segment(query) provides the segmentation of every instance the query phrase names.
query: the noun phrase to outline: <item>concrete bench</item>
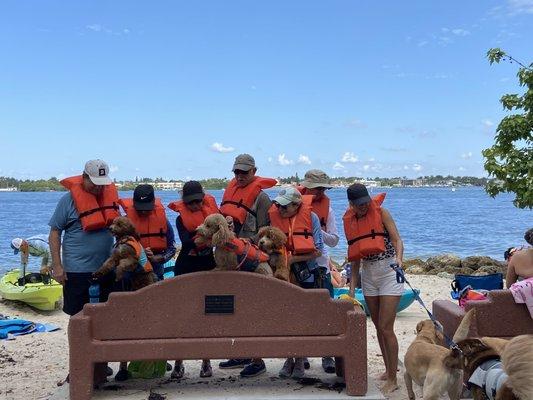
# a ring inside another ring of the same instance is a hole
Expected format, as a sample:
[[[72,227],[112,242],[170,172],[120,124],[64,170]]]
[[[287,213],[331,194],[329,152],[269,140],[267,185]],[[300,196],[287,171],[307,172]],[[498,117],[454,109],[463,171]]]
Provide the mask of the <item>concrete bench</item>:
[[[475,319],[470,328],[469,337],[481,337],[486,336],[506,338],[510,338],[524,334],[533,334],[533,321],[525,304],[516,304],[510,290],[494,290],[488,293],[487,300],[471,301],[467,303],[464,310],[455,302],[448,300],[437,300],[433,301],[432,306],[433,313],[436,319],[442,323],[446,335],[451,338],[455,332],[465,314],[472,308],[476,309]]]
[[[336,356],[337,376],[344,376],[347,395],[364,395],[367,391],[367,364],[366,315],[349,302],[330,299],[327,290],[304,290],[292,284],[258,274],[243,272],[228,272],[218,271],[188,274],[160,282],[135,292],[123,293],[112,293],[106,303],[86,304],[81,312],[71,318],[68,330],[70,357],[70,400],[90,399],[92,394],[94,364],[110,361],[251,358],[255,357],[274,358]]]

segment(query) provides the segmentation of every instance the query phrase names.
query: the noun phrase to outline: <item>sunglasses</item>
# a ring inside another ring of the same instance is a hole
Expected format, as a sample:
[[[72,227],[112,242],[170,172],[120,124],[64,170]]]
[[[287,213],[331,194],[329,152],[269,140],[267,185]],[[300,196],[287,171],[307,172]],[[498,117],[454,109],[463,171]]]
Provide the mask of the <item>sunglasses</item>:
[[[192,200],[186,203],[186,204],[191,205],[199,204],[202,203],[202,200],[198,199],[196,200]]]
[[[233,171],[235,175],[246,175],[251,171],[235,170]]]

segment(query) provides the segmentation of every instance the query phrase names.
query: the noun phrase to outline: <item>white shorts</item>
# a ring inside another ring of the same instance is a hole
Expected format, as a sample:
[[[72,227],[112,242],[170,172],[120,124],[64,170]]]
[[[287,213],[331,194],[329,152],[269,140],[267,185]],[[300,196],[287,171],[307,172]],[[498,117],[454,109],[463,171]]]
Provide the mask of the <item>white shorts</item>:
[[[396,272],[389,265],[396,262],[394,258],[386,258],[388,259],[374,261],[362,260],[361,277],[361,283],[363,294],[366,296],[401,296],[404,291],[404,283],[397,283]]]

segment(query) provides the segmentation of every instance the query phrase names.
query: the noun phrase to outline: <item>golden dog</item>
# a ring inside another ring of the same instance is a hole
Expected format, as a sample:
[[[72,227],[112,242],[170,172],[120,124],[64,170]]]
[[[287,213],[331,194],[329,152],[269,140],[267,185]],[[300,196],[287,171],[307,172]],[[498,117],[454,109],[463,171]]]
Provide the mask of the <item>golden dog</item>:
[[[437,399],[446,393],[451,400],[460,400],[462,385],[462,367],[460,353],[457,349],[450,350],[443,346],[443,335],[435,327],[431,320],[419,321],[416,328],[417,336],[409,347],[404,358],[405,371],[404,378],[408,394],[410,400],[415,400],[412,382],[422,387],[424,400]],[[467,335],[473,313],[468,313],[463,319],[454,336],[454,341],[462,339]]]
[[[273,271],[274,277],[288,282],[290,274],[287,257],[287,252],[285,247],[287,240],[286,235],[278,228],[270,226],[261,227],[258,233],[258,247],[263,251],[268,254],[270,258],[268,262]]]

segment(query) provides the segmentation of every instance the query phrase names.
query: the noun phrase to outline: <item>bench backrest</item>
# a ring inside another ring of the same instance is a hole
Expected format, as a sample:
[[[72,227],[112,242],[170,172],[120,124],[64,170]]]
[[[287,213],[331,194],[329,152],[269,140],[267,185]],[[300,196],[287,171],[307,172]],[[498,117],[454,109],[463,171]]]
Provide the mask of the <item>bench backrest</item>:
[[[112,293],[106,303],[84,305],[82,313],[91,319],[91,337],[100,340],[129,339],[143,339],[280,336],[326,336],[339,335],[346,332],[347,313],[355,311],[352,303],[330,299],[327,290],[304,290],[292,284],[258,274],[243,272],[211,271],[183,275],[160,282],[134,292],[124,293]]]
[[[489,292],[487,300],[468,302],[465,307],[465,311],[469,311],[472,307],[476,309],[476,316],[477,332],[479,336],[512,337],[524,334],[533,334],[533,321],[525,304],[516,304],[510,290],[494,290]]]

